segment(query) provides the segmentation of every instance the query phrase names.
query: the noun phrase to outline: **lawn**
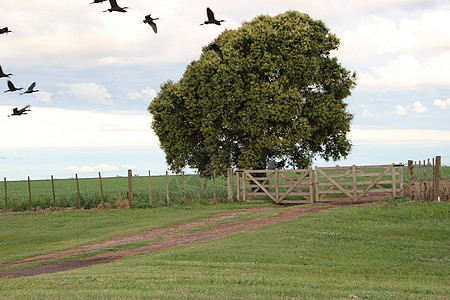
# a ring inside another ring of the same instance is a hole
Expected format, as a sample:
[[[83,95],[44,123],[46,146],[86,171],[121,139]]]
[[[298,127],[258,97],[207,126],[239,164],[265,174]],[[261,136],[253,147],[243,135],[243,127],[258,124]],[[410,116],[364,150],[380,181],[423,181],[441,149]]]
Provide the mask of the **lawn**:
[[[178,247],[149,254],[142,254],[122,259],[116,262],[58,273],[25,278],[3,279],[0,288],[0,299],[15,298],[26,299],[49,298],[155,299],[351,299],[447,299],[450,295],[449,269],[450,203],[409,202],[347,207],[314,213],[292,220],[207,242]],[[159,208],[136,213],[130,218],[128,227],[125,231],[134,230],[132,224],[136,223],[145,228],[143,218],[155,226],[161,221],[166,226],[180,221],[200,217],[201,207],[192,211],[173,208]],[[21,213],[12,218],[13,214],[1,214],[1,233],[26,221],[31,225],[36,214]],[[50,237],[65,229],[62,220],[52,231],[43,224],[38,227]],[[85,212],[56,212],[42,215],[78,218]],[[207,216],[215,210],[236,208],[237,204],[205,206]],[[86,227],[91,242],[103,238],[102,232]],[[105,223],[114,224],[113,219],[118,218],[117,211],[99,212],[104,214]],[[12,243],[2,238],[1,249]],[[157,212],[150,218],[145,214],[151,211]],[[183,214],[183,218],[173,221],[178,214]],[[80,222],[80,231],[87,222]],[[5,221],[12,223],[6,229]]]

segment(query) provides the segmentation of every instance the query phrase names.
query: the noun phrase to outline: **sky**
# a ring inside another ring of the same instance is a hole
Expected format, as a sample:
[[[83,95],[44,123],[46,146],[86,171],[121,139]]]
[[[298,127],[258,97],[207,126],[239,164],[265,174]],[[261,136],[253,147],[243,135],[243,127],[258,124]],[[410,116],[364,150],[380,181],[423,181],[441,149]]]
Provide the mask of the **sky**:
[[[12,33],[0,35],[0,65],[16,86],[26,88],[34,81],[39,92],[33,94],[3,93],[7,88],[7,78],[0,78],[0,177],[8,180],[45,179],[53,175],[57,178],[85,177],[126,175],[129,168],[136,174],[164,174],[168,168],[157,137],[150,127],[152,119],[146,108],[167,80],[178,81],[191,61],[199,59],[203,47],[207,45],[225,29],[236,29],[243,23],[263,14],[273,16],[289,10],[297,10],[323,21],[341,40],[340,48],[332,53],[344,67],[357,73],[357,86],[345,101],[354,117],[348,138],[353,142],[353,150],[347,158],[336,162],[314,161],[317,166],[386,164],[428,159],[440,155],[444,164],[450,165],[450,8],[449,0],[319,0],[315,1],[293,0],[224,1],[218,0],[118,0],[119,6],[128,6],[127,13],[105,12],[110,3],[90,4],[91,0],[0,0],[0,28],[8,26]],[[211,25],[199,26],[206,18],[206,7],[211,7],[217,18],[226,20],[221,26]],[[18,117],[7,117],[14,107],[32,105],[29,114]],[[148,25],[140,22],[150,13],[157,19],[158,33],[154,33]]]

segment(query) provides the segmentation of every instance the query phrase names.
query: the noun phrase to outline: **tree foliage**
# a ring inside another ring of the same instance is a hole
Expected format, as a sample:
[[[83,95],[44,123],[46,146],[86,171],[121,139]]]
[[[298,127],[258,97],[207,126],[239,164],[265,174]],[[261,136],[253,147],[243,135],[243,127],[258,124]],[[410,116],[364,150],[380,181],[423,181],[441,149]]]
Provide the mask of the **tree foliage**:
[[[159,93],[149,106],[149,110],[153,117],[152,128],[158,136],[168,164],[173,171],[178,171],[187,166],[198,169],[203,175],[208,176],[212,170],[224,170],[230,166],[244,169],[265,169],[269,160],[275,161],[279,168],[288,167],[301,168],[309,166],[316,155],[328,160],[337,160],[348,155],[351,149],[351,143],[347,138],[353,116],[347,110],[347,104],[342,100],[350,95],[350,90],[355,86],[356,74],[342,67],[336,58],[329,53],[339,47],[339,40],[323,23],[297,11],[289,11],[274,17],[262,15],[234,30],[226,30],[213,41],[221,47],[224,59],[220,60],[214,51],[208,51],[208,46],[204,47],[200,59],[191,62],[179,82],[168,81],[162,85]]]

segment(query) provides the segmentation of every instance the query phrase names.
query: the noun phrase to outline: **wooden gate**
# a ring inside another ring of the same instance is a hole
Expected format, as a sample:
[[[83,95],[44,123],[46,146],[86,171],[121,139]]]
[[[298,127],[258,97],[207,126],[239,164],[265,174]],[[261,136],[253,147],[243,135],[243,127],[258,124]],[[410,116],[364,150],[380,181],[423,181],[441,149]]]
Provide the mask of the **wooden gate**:
[[[313,184],[312,169],[286,170],[244,170],[236,172],[237,176],[237,199],[240,200],[241,194],[244,202],[251,201],[252,198],[270,197],[276,203],[312,203],[314,199],[313,196]]]
[[[349,167],[331,167],[325,168],[315,167],[315,201],[317,202],[345,197],[353,201],[357,201],[368,196],[381,196],[385,195],[394,198],[403,196],[403,179],[402,164],[393,164],[389,165],[359,166],[354,165]],[[337,194],[333,197],[329,197],[325,200],[326,195]]]

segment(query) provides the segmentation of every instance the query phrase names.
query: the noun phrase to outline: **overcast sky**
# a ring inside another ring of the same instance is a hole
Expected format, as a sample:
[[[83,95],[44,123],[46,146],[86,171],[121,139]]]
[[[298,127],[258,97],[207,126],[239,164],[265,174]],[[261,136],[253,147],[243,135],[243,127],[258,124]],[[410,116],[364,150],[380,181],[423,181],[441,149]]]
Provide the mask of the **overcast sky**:
[[[168,80],[179,81],[188,63],[200,57],[202,47],[208,44],[225,29],[233,29],[261,14],[275,15],[290,10],[298,10],[323,21],[341,40],[341,48],[333,53],[345,67],[358,73],[358,85],[346,101],[355,116],[349,136],[354,145],[351,155],[345,160],[328,164],[318,159],[317,165],[385,164],[427,159],[441,154],[443,162],[450,165],[450,3],[446,0],[319,0],[315,1],[291,0],[228,1],[176,0],[155,1],[147,0],[118,0],[119,5],[129,7],[128,13],[104,12],[110,4],[89,4],[93,0],[0,0],[0,28],[8,26],[12,33],[0,35],[0,63],[5,73],[12,73],[11,79],[17,87],[27,88],[34,81],[39,92],[31,94],[7,93],[7,78],[0,78],[0,176],[12,179],[62,177],[72,177],[76,173],[81,177],[96,176],[99,171],[106,176],[125,175],[129,168],[142,175],[151,170],[153,174],[163,174],[166,169],[164,155],[150,126],[151,118],[146,108],[159,91],[161,84]],[[210,7],[219,19],[226,19],[222,26],[211,25],[199,26],[206,18],[206,7]],[[29,115],[7,118],[13,107],[31,104]],[[157,18],[158,34],[141,22],[148,13]]]

